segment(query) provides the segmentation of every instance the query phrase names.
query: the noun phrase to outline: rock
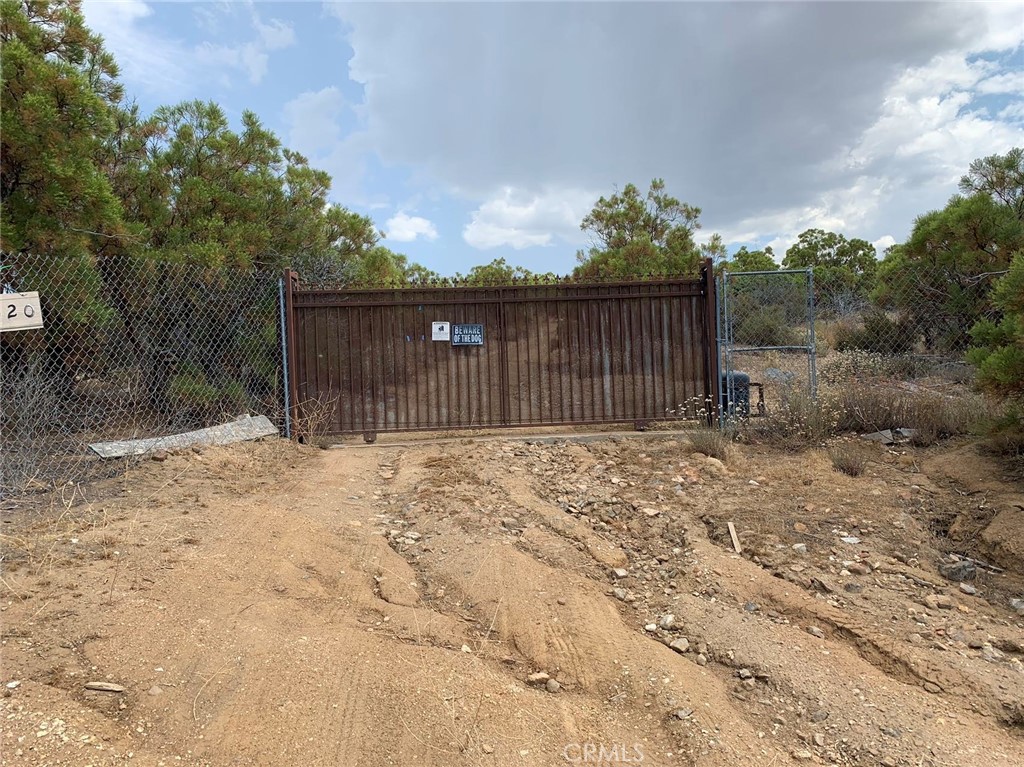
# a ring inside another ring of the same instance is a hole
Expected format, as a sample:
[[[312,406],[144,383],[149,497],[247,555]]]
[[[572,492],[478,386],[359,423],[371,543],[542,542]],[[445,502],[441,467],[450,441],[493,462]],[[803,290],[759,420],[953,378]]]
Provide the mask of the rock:
[[[753,678],[752,672],[747,668],[742,668],[737,671],[737,676],[741,679],[749,679]]]
[[[806,543],[797,543],[792,546],[793,551],[797,553],[802,555],[807,554],[808,550]]]
[[[627,593],[625,589],[620,588],[613,589],[613,596],[621,601],[625,601],[627,597]]]
[[[944,610],[950,610],[954,608],[955,604],[953,600],[950,596],[943,594],[930,594],[925,596],[923,603],[931,609]]]
[[[560,683],[554,679],[548,679],[545,685],[546,691],[553,694],[559,692],[561,688]]]
[[[807,525],[801,522],[796,522],[793,527],[796,532],[802,534],[807,533],[809,529]]]
[[[823,734],[819,733],[813,733],[812,740],[815,746],[819,747],[823,747],[825,744],[825,739]]]
[[[693,709],[678,709],[671,714],[677,719],[682,720],[687,719],[691,717],[693,713]]]
[[[707,665],[708,661],[707,657],[703,654],[698,654],[696,658],[696,662],[698,666],[702,666],[702,667]]]
[[[706,457],[704,460],[705,464],[714,469],[718,472],[722,473],[726,473],[726,468],[724,463],[720,460],[716,458],[712,457]]]
[[[849,572],[855,575],[859,575],[864,576],[869,575],[873,572],[872,568],[869,564],[861,562],[854,562],[845,567]]]
[[[963,593],[972,596],[977,594],[977,590],[975,587],[968,584],[962,581],[959,585],[959,590]]]
[[[951,563],[940,563],[939,570],[942,575],[949,580],[959,582],[970,580],[975,580],[977,575],[977,568],[973,563],[966,560],[961,560]]]
[[[421,539],[421,534],[416,532],[409,531],[405,533],[405,537],[410,540],[415,542]]]
[[[151,460],[157,462],[163,462],[167,460],[170,454],[165,450],[161,450],[154,451],[151,456]]]
[[[628,570],[621,568],[616,568],[612,570],[612,575],[616,578],[623,579],[629,576]]]
[[[494,749],[492,745],[487,744],[483,744],[481,748],[485,754],[494,754]]]
[[[688,639],[684,638],[679,638],[670,643],[669,647],[677,652],[682,653],[688,652],[690,645]]]
[[[650,633],[657,631],[658,626],[654,623],[649,623],[644,626],[644,630]]]
[[[205,450],[204,446],[198,444],[192,446],[191,449],[194,454],[199,455],[203,454]]]
[[[545,684],[551,678],[546,672],[537,672],[529,675],[527,678],[527,683],[535,685]]]
[[[820,723],[824,721],[829,718],[829,713],[822,709],[818,709],[811,714],[811,721],[815,723]]]
[[[937,694],[941,692],[941,687],[934,683],[930,682],[925,682],[922,687],[928,692],[933,694]]]
[[[85,688],[89,690],[105,692],[120,693],[126,692],[123,686],[112,683],[100,681],[93,681],[85,684]]]
[[[461,647],[461,651],[464,653],[472,653],[472,649],[468,645],[464,644]]]
[[[1014,598],[1010,600],[1010,607],[1020,614],[1024,614],[1024,599]]]
[[[158,696],[163,694],[163,689],[157,685],[153,685],[148,691],[149,696]]]
[[[511,517],[501,518],[500,524],[505,528],[512,531],[518,530],[522,528],[522,523],[518,519]]]
[[[807,632],[812,635],[822,640],[825,636],[824,632],[819,628],[814,626],[809,626],[811,627],[807,627]]]
[[[969,648],[972,649],[979,650],[983,648],[985,643],[979,639],[972,639],[967,643]]]
[[[791,754],[794,759],[800,761],[806,761],[813,760],[814,756],[813,752],[805,749],[799,750],[793,750]]]
[[[863,586],[858,583],[851,582],[844,585],[844,591],[849,593],[858,594],[863,591]]]
[[[845,543],[852,545],[860,544],[860,538],[853,536],[843,536],[840,540]]]
[[[658,626],[662,629],[667,631],[672,629],[675,625],[675,616],[672,614],[665,614],[658,620]]]

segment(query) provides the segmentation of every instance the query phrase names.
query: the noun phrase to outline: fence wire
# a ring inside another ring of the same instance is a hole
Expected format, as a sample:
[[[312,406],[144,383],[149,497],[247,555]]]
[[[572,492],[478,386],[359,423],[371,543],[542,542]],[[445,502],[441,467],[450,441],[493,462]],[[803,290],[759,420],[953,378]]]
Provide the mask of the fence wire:
[[[102,462],[87,448],[91,442],[165,436],[233,419],[244,413],[266,415],[280,423],[282,384],[277,276],[190,264],[105,258],[81,263],[58,257],[0,256],[0,284],[5,292],[39,291],[46,328],[2,333],[0,342],[0,496],[11,496],[74,482],[84,482],[122,470],[125,462]]]
[[[951,275],[947,270],[918,268],[890,273],[876,280],[860,280],[828,270],[815,270],[810,282],[803,273],[771,272],[727,274],[720,282],[720,310],[719,340],[723,363],[723,390],[727,390],[729,373],[740,376],[741,385],[750,382],[749,415],[782,407],[794,392],[834,391],[852,383],[901,388],[910,391],[922,388],[954,394],[967,392],[974,379],[974,368],[965,360],[972,341],[970,331],[981,319],[998,320],[998,314],[989,301],[993,278]],[[727,402],[736,402],[735,396],[724,394]],[[764,406],[756,407],[763,391]]]

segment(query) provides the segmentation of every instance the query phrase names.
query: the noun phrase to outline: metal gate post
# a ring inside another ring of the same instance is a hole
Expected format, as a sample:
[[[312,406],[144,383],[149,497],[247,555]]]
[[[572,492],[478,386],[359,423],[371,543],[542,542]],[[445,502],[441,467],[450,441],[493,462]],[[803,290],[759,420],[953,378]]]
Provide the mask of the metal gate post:
[[[283,275],[283,309],[285,337],[284,344],[286,356],[286,361],[285,365],[287,390],[286,401],[289,412],[287,418],[289,438],[298,438],[302,436],[299,426],[299,412],[297,382],[298,378],[295,322],[294,291],[298,282],[298,275],[289,268],[285,268]]]
[[[291,399],[289,367],[289,363],[285,298],[285,279],[282,275],[278,281],[278,294],[280,329],[281,360],[283,375],[284,425],[286,438],[291,440]]]
[[[707,405],[707,423],[710,428],[719,420],[720,401],[711,401],[719,389],[719,363],[717,339],[717,293],[712,258],[705,259],[701,272],[705,304],[704,309],[705,325],[704,340],[706,371],[705,401]]]

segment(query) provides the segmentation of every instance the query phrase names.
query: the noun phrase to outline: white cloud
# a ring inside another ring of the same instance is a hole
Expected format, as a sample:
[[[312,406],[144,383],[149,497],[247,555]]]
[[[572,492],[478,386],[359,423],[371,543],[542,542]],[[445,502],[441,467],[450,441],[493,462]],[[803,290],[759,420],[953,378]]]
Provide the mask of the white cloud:
[[[123,76],[148,91],[177,97],[187,90],[189,51],[186,43],[149,31],[146,21],[153,13],[151,6],[142,0],[126,0],[116,3],[99,0],[84,0],[82,8],[88,27],[103,36],[107,49],[113,53]]]
[[[884,235],[873,242],[872,244],[879,256],[882,256],[888,248],[897,243],[896,239],[891,235]]]
[[[434,224],[426,218],[409,215],[403,211],[399,211],[386,222],[385,229],[387,239],[399,242],[411,242],[421,238],[432,241],[438,239],[438,233]]]
[[[230,71],[241,72],[254,84],[261,82],[268,70],[270,54],[293,45],[295,41],[294,31],[290,25],[278,19],[263,22],[253,4],[221,5],[219,11],[233,16],[239,12],[249,12],[249,26],[256,35],[255,39],[224,43],[225,37],[235,37],[244,26],[232,23],[230,36],[218,23],[217,8],[208,8],[197,26],[217,31],[216,41],[188,42],[167,36],[163,28],[153,23],[153,4],[138,0],[83,0],[83,12],[89,27],[103,36],[108,49],[114,54],[124,78],[132,84],[163,98],[179,98],[193,93],[192,82],[208,76],[211,68],[215,69],[219,78],[227,84]]]
[[[315,92],[305,92],[285,104],[283,111],[288,133],[288,146],[307,155],[313,155],[324,150],[329,150],[341,141],[341,129],[339,119],[345,106],[345,100],[338,88],[331,86]]]
[[[581,243],[579,224],[599,195],[576,190],[564,191],[551,191],[538,195],[531,195],[519,190],[506,187],[471,214],[471,221],[463,228],[463,239],[471,246],[480,249],[489,249],[504,246],[520,249],[528,247],[550,245],[556,238],[571,243]]]
[[[664,177],[672,194],[703,208],[705,231],[722,230],[731,242],[792,242],[803,228],[822,227],[871,240],[905,235],[917,214],[943,204],[971,160],[1024,142],[1017,109],[1006,105],[995,119],[972,101],[977,93],[1012,94],[1021,81],[1019,59],[1005,59],[1024,39],[1019,4],[959,3],[848,3],[492,4],[349,4],[328,6],[343,21],[353,52],[348,75],[364,87],[363,122],[367,144],[385,163],[406,165],[460,196],[480,202],[462,236],[472,247],[524,247],[557,243],[576,227],[593,198],[568,222],[553,224],[539,213],[569,189],[612,191],[613,185]]]

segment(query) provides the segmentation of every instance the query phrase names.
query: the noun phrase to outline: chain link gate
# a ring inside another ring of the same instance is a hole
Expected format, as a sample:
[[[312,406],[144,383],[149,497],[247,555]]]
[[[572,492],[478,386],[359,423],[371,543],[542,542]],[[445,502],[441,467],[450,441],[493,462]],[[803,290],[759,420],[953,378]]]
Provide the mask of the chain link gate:
[[[804,390],[813,398],[817,395],[814,276],[811,268],[772,271],[724,272],[718,279],[718,338],[721,375],[718,384],[720,423],[725,426],[729,419],[763,415],[775,404],[782,402],[794,392]]]

